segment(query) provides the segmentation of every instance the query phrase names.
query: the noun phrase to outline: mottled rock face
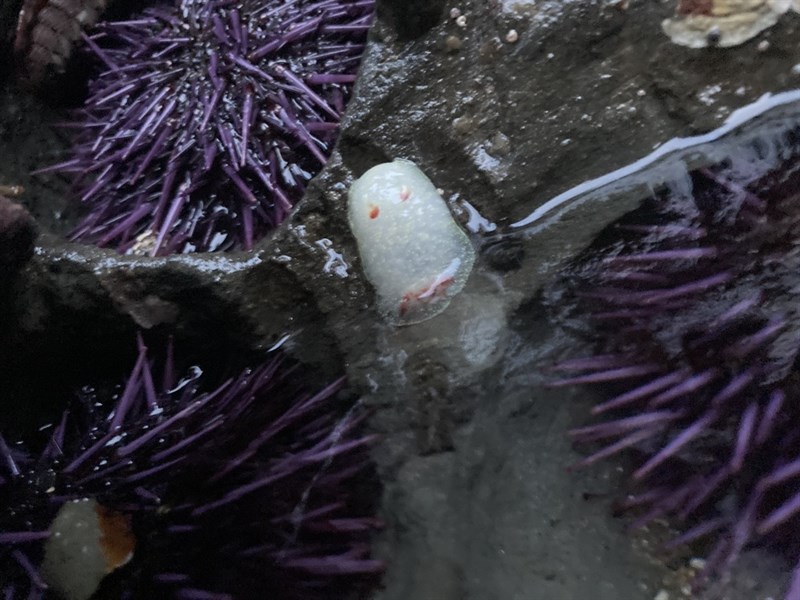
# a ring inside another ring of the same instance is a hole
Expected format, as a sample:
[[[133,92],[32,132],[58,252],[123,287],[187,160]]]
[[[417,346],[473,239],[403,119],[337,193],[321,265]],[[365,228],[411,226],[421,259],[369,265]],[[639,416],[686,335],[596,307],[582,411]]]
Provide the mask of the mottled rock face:
[[[22,206],[0,195],[0,275],[7,277],[11,275],[16,271],[32,256],[34,243],[36,236],[36,228],[35,223],[29,212]]]

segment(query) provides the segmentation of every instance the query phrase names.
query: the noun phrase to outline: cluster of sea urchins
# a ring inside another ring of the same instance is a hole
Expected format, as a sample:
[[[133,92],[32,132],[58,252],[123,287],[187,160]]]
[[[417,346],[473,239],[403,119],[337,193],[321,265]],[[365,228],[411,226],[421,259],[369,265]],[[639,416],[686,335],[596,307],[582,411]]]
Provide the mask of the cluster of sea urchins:
[[[343,410],[333,397],[343,384],[339,380],[313,395],[300,394],[280,359],[247,371],[216,388],[201,391],[202,376],[196,368],[180,382],[176,377],[170,348],[159,375],[140,340],[139,360],[111,407],[87,391],[53,428],[49,443],[37,458],[0,437],[0,594],[7,599],[45,597],[46,585],[68,598],[80,597],[63,573],[54,573],[59,563],[79,560],[61,550],[78,531],[62,531],[53,523],[67,507],[81,509],[81,502],[91,502],[103,532],[99,542],[109,572],[99,587],[102,597],[137,598],[240,599],[253,598],[302,599],[347,597],[381,570],[381,564],[369,557],[368,537],[376,525],[369,503],[357,497],[354,479],[370,468],[367,447],[372,438],[357,433],[364,414],[356,409]],[[74,577],[85,586],[86,566]],[[83,541],[76,540],[74,554],[80,554]]]
[[[74,125],[78,132],[72,159],[53,168],[69,174],[88,213],[73,233],[74,239],[134,252],[160,255],[184,252],[251,248],[256,240],[281,223],[330,154],[350,90],[354,82],[374,8],[374,0],[177,0],[172,4],[161,4],[125,22],[111,22],[98,26],[87,43],[103,64],[103,71],[90,85],[90,94]]]
[[[627,449],[639,463],[633,474],[634,489],[621,505],[639,513],[638,525],[666,515],[684,524],[685,530],[672,547],[702,539],[711,544],[705,574],[718,573],[732,564],[743,548],[754,543],[781,549],[794,561],[800,554],[800,385],[796,363],[800,346],[800,315],[797,301],[800,267],[800,136],[795,129],[774,140],[757,140],[721,163],[689,172],[686,180],[663,188],[594,244],[568,277],[579,314],[588,314],[598,339],[598,355],[567,360],[554,368],[572,374],[554,385],[601,384],[612,394],[592,409],[599,421],[571,432],[575,441],[596,448],[581,464],[588,465]],[[786,598],[800,599],[800,567]]]

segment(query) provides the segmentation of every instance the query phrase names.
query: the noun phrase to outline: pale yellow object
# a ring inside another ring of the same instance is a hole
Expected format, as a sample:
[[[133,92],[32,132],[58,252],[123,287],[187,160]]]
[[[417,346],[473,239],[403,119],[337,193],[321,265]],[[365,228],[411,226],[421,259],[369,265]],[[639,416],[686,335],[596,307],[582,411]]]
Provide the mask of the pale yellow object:
[[[135,543],[128,519],[123,515],[99,505],[95,500],[86,498],[67,502],[60,508],[50,528],[50,536],[45,544],[44,558],[41,567],[41,574],[46,583],[64,600],[88,600],[98,588],[102,580],[108,573],[125,564],[131,559]]]
[[[474,261],[474,249],[469,239],[456,222],[433,183],[410,161],[396,160],[372,167],[352,185],[348,197],[348,212],[351,229],[356,239],[365,274],[377,292],[379,308],[392,323],[409,324],[426,320],[443,311],[468,280]]]
[[[674,43],[692,48],[700,48],[708,46],[730,47],[742,44],[775,24],[782,15],[791,7],[799,11],[800,3],[796,0],[713,0],[711,7],[711,14],[699,14],[679,15],[663,21],[662,28]]]

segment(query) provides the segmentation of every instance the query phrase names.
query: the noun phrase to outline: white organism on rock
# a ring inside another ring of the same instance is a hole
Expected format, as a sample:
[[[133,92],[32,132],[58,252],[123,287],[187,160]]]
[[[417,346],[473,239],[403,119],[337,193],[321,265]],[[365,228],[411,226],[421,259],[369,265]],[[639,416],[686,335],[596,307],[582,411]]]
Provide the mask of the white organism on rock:
[[[474,262],[474,248],[464,231],[459,227],[433,183],[410,161],[397,160],[375,166],[362,175],[350,188],[348,206],[350,226],[357,243],[365,274],[376,290],[380,309],[394,324],[411,324],[426,320],[442,312],[467,281]]]

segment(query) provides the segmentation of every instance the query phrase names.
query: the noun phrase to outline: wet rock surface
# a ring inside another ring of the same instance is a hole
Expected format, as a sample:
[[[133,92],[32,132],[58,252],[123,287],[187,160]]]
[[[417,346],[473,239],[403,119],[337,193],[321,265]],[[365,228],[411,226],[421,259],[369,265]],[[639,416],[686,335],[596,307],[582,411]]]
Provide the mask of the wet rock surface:
[[[0,276],[10,280],[32,255],[37,231],[35,221],[25,208],[7,198],[0,196]]]
[[[15,199],[23,204],[46,231],[65,236],[72,228],[76,212],[74,204],[70,200],[66,183],[54,176],[33,176],[32,172],[52,165],[59,161],[68,147],[62,132],[54,124],[65,120],[65,116],[42,100],[23,91],[13,81],[3,80],[3,71],[0,69],[0,157],[2,161],[0,168],[0,185],[18,185],[26,191]]]
[[[581,391],[547,390],[541,366],[580,349],[580,343],[551,323],[540,292],[556,271],[609,224],[636,206],[637,198],[587,207],[523,240],[509,227],[552,197],[580,183],[633,162],[672,137],[697,134],[718,126],[736,107],[798,84],[796,39],[800,18],[793,14],[740,48],[691,50],[674,45],[661,33],[660,22],[674,11],[672,3],[632,1],[626,11],[609,1],[466,1],[443,4],[382,1],[357,87],[343,126],[339,147],[287,224],[248,255],[199,255],[157,259],[128,257],[63,242],[57,235],[68,229],[63,192],[53,193],[59,183],[26,178],[28,169],[48,165],[58,138],[39,125],[50,116],[17,90],[5,90],[0,108],[0,184],[25,183],[25,201],[49,234],[40,238],[35,254],[14,283],[14,302],[0,318],[3,329],[0,420],[24,429],[52,410],[44,400],[74,388],[126,357],[135,328],[170,331],[211,355],[260,352],[291,333],[286,346],[298,359],[318,366],[322,377],[346,366],[351,385],[375,411],[370,426],[385,437],[375,453],[384,487],[383,514],[387,524],[376,550],[390,565],[379,599],[652,599],[663,589],[673,598],[682,598],[681,561],[665,562],[655,549],[661,531],[628,536],[625,520],[611,517],[610,502],[622,492],[621,469],[611,465],[570,474],[565,469],[578,459],[564,432],[585,420],[589,403]],[[471,218],[466,200],[487,220],[474,238],[482,254],[470,281],[446,312],[419,326],[391,329],[377,318],[374,293],[364,279],[346,217],[346,189],[367,167],[399,157],[413,160],[441,190],[463,224]],[[707,597],[740,600],[781,596],[787,567],[774,554],[750,553],[727,582],[708,590]]]

